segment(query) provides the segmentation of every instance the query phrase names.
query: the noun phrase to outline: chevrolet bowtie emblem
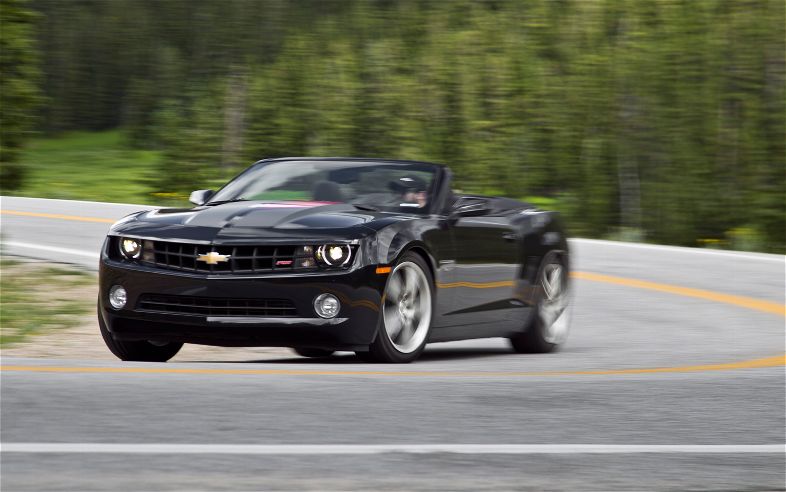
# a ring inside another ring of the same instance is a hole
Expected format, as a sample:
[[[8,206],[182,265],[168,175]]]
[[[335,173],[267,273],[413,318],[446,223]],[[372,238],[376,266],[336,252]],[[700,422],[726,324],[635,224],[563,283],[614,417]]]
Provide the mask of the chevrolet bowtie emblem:
[[[197,261],[203,261],[210,265],[215,265],[222,262],[227,262],[231,255],[223,255],[218,253],[212,250],[211,252],[197,256]]]

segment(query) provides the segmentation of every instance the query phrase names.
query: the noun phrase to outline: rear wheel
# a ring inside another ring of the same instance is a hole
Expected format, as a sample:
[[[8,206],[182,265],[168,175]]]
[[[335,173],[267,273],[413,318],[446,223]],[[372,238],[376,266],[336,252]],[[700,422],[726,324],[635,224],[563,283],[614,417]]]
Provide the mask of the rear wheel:
[[[141,340],[139,341],[130,341],[116,340],[108,330],[99,311],[98,318],[101,335],[105,343],[111,352],[120,359],[124,361],[165,362],[175,356],[184,344],[173,342],[162,342]]]
[[[388,277],[383,297],[382,308],[377,335],[368,352],[363,354],[373,361],[392,363],[406,363],[415,360],[421,353],[425,347],[432,320],[434,291],[433,280],[428,267],[422,257],[414,253],[405,253]]]
[[[293,351],[300,356],[312,358],[327,357],[332,355],[335,351],[325,349],[311,348],[293,348]]]
[[[512,347],[519,353],[545,353],[554,351],[566,341],[570,322],[568,269],[556,253],[551,253],[545,258],[539,274],[535,296],[535,306],[536,311],[525,331],[511,338]]]

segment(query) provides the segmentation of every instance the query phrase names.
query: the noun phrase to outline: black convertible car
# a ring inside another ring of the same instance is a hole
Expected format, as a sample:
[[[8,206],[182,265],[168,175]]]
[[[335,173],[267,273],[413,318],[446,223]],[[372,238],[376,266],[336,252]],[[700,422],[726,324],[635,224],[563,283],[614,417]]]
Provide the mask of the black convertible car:
[[[471,338],[508,337],[517,352],[550,352],[566,340],[569,321],[569,252],[558,215],[511,199],[453,193],[449,168],[431,163],[349,158],[290,158],[259,161],[216,192],[201,189],[190,196],[195,208],[142,211],[125,217],[110,228],[101,256],[98,314],[102,336],[110,350],[122,360],[167,361],[186,343],[231,346],[282,346],[308,357],[327,356],[336,351],[355,351],[362,359],[385,362],[408,362],[417,358],[427,343]]]

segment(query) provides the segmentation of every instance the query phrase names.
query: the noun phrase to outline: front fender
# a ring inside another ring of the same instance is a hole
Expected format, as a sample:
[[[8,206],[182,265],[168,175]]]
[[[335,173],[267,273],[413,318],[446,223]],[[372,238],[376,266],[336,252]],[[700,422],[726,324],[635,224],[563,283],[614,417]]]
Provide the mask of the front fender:
[[[382,229],[375,235],[372,260],[378,264],[392,265],[406,252],[415,249],[422,253],[434,271],[439,259],[449,256],[452,245],[450,233],[439,219],[415,219],[396,223]]]

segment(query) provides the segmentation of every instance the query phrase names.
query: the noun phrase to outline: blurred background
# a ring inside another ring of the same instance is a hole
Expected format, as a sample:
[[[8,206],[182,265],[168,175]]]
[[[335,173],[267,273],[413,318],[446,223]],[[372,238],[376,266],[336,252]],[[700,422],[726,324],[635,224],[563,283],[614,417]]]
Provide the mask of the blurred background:
[[[365,156],[437,161],[453,167],[461,190],[514,197],[564,212],[571,235],[783,253],[786,249],[784,0],[581,1],[557,0],[468,1],[372,0],[359,1],[281,0],[0,0],[0,115],[3,194],[136,203],[180,204],[192,189],[216,187],[254,161],[274,156]]]
[[[786,233],[786,1],[775,0],[0,0],[0,240],[0,356],[1,418],[0,490],[106,490],[782,490],[786,482],[784,350]],[[141,367],[116,361],[101,339],[95,309],[99,249],[111,223],[143,205],[186,205],[190,190],[218,187],[257,159],[280,156],[359,156],[425,160],[449,164],[462,191],[504,195],[563,212],[571,239],[574,302],[571,339],[559,354],[515,356],[504,338],[436,344],[413,366],[368,365],[350,354],[314,359],[298,357],[286,348],[222,348],[187,345],[170,364]],[[503,447],[507,444],[570,447],[560,456],[533,451],[453,451],[478,444]],[[777,253],[768,255],[581,240],[576,236]],[[324,454],[316,446],[360,447],[371,444],[396,452],[362,455]],[[268,455],[213,453],[222,446],[269,445]],[[395,445],[443,444],[448,452],[397,451]],[[103,204],[17,198],[10,195],[108,202]],[[289,444],[305,446],[305,455],[283,454]],[[153,454],[157,444],[175,445],[171,454]],[[181,450],[204,445],[202,456]],[[616,444],[640,449],[620,453]]]

